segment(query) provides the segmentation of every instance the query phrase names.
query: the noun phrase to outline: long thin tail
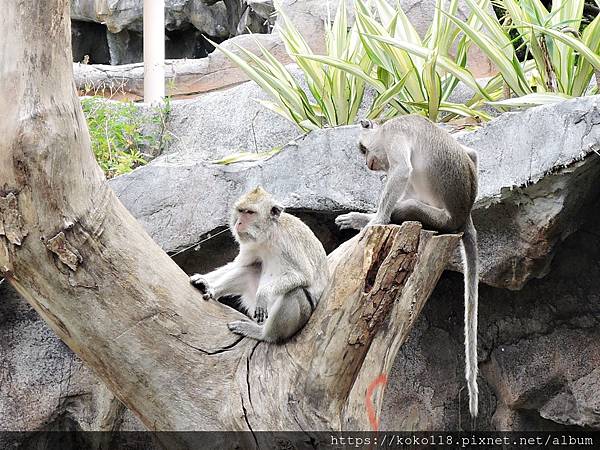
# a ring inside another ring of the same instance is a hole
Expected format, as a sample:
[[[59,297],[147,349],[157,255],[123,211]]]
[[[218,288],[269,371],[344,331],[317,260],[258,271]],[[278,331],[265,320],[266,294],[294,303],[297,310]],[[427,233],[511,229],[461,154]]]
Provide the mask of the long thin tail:
[[[477,346],[478,289],[479,274],[478,273],[478,257],[477,234],[470,215],[464,227],[461,247],[464,267],[465,293],[465,317],[464,321],[465,329],[465,372],[469,396],[469,408],[471,416],[474,418],[478,415],[478,388],[477,383],[478,369]]]

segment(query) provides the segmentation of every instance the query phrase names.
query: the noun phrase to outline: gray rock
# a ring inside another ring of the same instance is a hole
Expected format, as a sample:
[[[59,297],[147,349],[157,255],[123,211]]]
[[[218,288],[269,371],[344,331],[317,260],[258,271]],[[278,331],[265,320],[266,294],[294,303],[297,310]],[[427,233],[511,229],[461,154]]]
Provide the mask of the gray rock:
[[[71,5],[71,18],[77,20],[104,23],[111,33],[118,33],[124,29],[141,32],[143,28],[143,0],[72,0]],[[165,21],[167,29],[178,29],[187,23],[193,24],[197,29],[210,36],[217,36],[228,37],[228,32],[226,26],[228,19],[226,8],[224,2],[217,2],[211,5],[204,1],[176,0],[165,0]]]
[[[0,430],[57,430],[74,429],[107,431],[119,427],[122,421],[126,420],[130,429],[143,429],[141,425],[92,373],[49,328],[38,315],[6,282],[0,285]]]
[[[301,134],[298,128],[290,122],[262,106],[257,100],[267,100],[269,97],[252,83],[246,83],[221,92],[208,93],[193,101],[173,101],[169,124],[169,129],[173,136],[173,142],[165,159],[171,161],[180,157],[203,160],[217,159],[238,152],[256,152],[267,151],[286,143]]]
[[[224,2],[217,2],[209,5],[210,2],[182,0],[178,2],[186,6],[177,13],[180,23],[188,21],[197,29],[209,36],[226,38],[235,34],[234,22],[237,28],[237,23],[234,18],[229,16],[227,9]],[[171,25],[167,25],[168,29],[178,28],[178,23],[176,22]]]
[[[540,408],[540,416],[544,418],[560,424],[569,425],[583,426],[598,430],[600,430],[600,385],[600,369],[596,368],[587,375],[574,379],[570,376],[572,371],[567,372],[570,377],[562,387],[561,392],[552,398]],[[586,362],[585,368],[588,369],[594,361],[598,367],[597,352],[590,360]],[[577,346],[581,343],[577,341]]]
[[[110,53],[110,63],[114,65],[128,64],[138,61],[143,60],[143,42],[141,34],[124,29],[116,33],[106,32],[106,36]]]
[[[266,20],[272,21],[273,17],[274,9],[274,4],[273,0],[247,0],[246,2],[251,10],[255,12],[258,16]]]
[[[355,148],[358,129],[352,126],[316,131],[286,147],[277,155],[267,160],[222,166],[209,162],[229,152],[253,149],[254,134],[258,133],[259,150],[265,150],[286,142],[294,135],[294,129],[275,116],[255,108],[247,99],[263,95],[256,86],[250,83],[232,90],[214,94],[191,103],[175,103],[170,126],[177,142],[169,153],[125,176],[112,180],[111,185],[123,202],[142,223],[153,238],[169,252],[177,251],[192,245],[205,235],[226,225],[229,207],[238,195],[257,184],[261,184],[282,200],[288,208],[334,215],[348,210],[373,210],[382,184],[382,176],[368,171]],[[505,114],[474,132],[457,134],[459,141],[478,150],[480,155],[480,190],[474,217],[480,238],[482,280],[490,285],[519,289],[528,279],[545,275],[556,244],[578,228],[578,211],[585,207],[600,170],[596,153],[600,140],[600,97],[596,96],[533,108],[524,112]],[[206,111],[214,110],[236,112],[209,117]]]

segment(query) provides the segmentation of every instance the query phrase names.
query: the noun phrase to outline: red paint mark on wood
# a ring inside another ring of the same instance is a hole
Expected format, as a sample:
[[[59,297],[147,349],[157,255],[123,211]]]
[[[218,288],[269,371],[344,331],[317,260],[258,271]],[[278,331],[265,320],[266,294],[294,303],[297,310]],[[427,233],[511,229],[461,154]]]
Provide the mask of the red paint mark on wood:
[[[371,425],[373,431],[378,431],[379,425],[379,421],[376,415],[376,413],[372,398],[373,393],[377,387],[381,385],[384,386],[387,384],[387,377],[385,374],[381,374],[369,385],[366,392],[365,401],[368,418]]]

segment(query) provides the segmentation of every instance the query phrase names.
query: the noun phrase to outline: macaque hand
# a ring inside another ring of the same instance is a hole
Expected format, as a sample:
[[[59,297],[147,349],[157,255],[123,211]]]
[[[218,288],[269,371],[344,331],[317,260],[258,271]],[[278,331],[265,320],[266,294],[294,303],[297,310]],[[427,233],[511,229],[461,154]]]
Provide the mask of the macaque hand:
[[[190,283],[195,287],[201,291],[204,300],[209,300],[214,299],[215,293],[214,289],[210,287],[210,285],[208,281],[203,275],[199,274],[195,274],[190,277]]]
[[[267,302],[267,295],[263,292],[257,292],[257,301],[254,314],[254,318],[258,324],[262,324],[268,317]]]

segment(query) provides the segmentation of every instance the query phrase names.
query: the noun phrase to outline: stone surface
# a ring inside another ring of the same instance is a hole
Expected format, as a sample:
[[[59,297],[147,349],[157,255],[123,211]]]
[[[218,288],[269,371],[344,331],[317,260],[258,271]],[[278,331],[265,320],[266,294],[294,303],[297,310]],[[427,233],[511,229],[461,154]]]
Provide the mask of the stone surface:
[[[168,127],[175,137],[167,153],[175,158],[188,155],[193,159],[203,155],[211,159],[217,159],[238,152],[253,152],[268,151],[279,145],[284,144],[301,134],[296,126],[284,118],[263,107],[258,101],[269,99],[268,95],[260,90],[252,83],[246,83],[224,91],[208,93],[193,101],[173,101]]]
[[[126,29],[141,32],[143,27],[143,0],[72,0],[71,5],[71,19],[99,23],[104,23],[110,33],[117,33]],[[211,36],[227,36],[228,32],[225,26],[228,22],[226,6],[223,2],[216,2],[212,5],[207,1],[173,0],[165,0],[165,23],[167,29],[176,29],[187,23],[191,23],[199,30]]]
[[[165,52],[167,58],[203,58],[214,49],[203,36],[208,36],[213,40],[220,42],[232,36],[244,34],[249,30],[254,33],[267,33],[272,27],[272,21],[267,19],[273,5],[266,1],[252,2],[248,3],[237,0],[215,1],[165,0],[165,21],[166,33]],[[107,41],[110,49],[110,59],[106,61],[91,57],[98,51],[92,47],[88,52],[92,63],[119,65],[140,62],[143,58],[143,0],[74,0],[71,4],[71,16],[75,28],[86,30],[90,29],[90,25],[96,25],[103,34],[101,40]],[[73,50],[78,50],[94,36],[77,33],[73,35]],[[82,58],[73,58],[77,63]]]
[[[130,429],[141,429],[141,425],[76,356],[55,335],[33,309],[5,282],[0,287],[0,430],[59,430],[70,429],[93,430],[111,430],[125,421]]]
[[[248,99],[261,97],[261,91],[252,83],[190,102],[174,104],[170,128],[176,139],[171,151],[149,164],[111,182],[123,202],[143,224],[154,239],[171,253],[192,245],[208,233],[227,225],[229,206],[238,195],[257,184],[263,185],[292,209],[334,215],[345,211],[374,209],[383,181],[379,174],[369,172],[356,149],[357,127],[318,130],[288,146],[269,160],[233,164],[229,166],[215,165],[211,161],[233,151],[248,150],[266,150],[287,142],[295,136],[295,130],[273,114],[259,109]],[[531,109],[521,113],[506,114],[474,132],[456,134],[459,141],[478,150],[480,163],[480,190],[474,218],[479,235],[483,282],[497,286],[519,290],[528,279],[545,275],[556,244],[578,228],[579,211],[588,204],[600,170],[599,158],[595,153],[600,142],[600,97],[596,96]],[[213,109],[230,111],[229,115],[208,116]]]
[[[246,0],[246,2],[252,11],[254,11],[257,15],[265,20],[269,20],[269,21],[273,19],[274,4],[273,0]]]

